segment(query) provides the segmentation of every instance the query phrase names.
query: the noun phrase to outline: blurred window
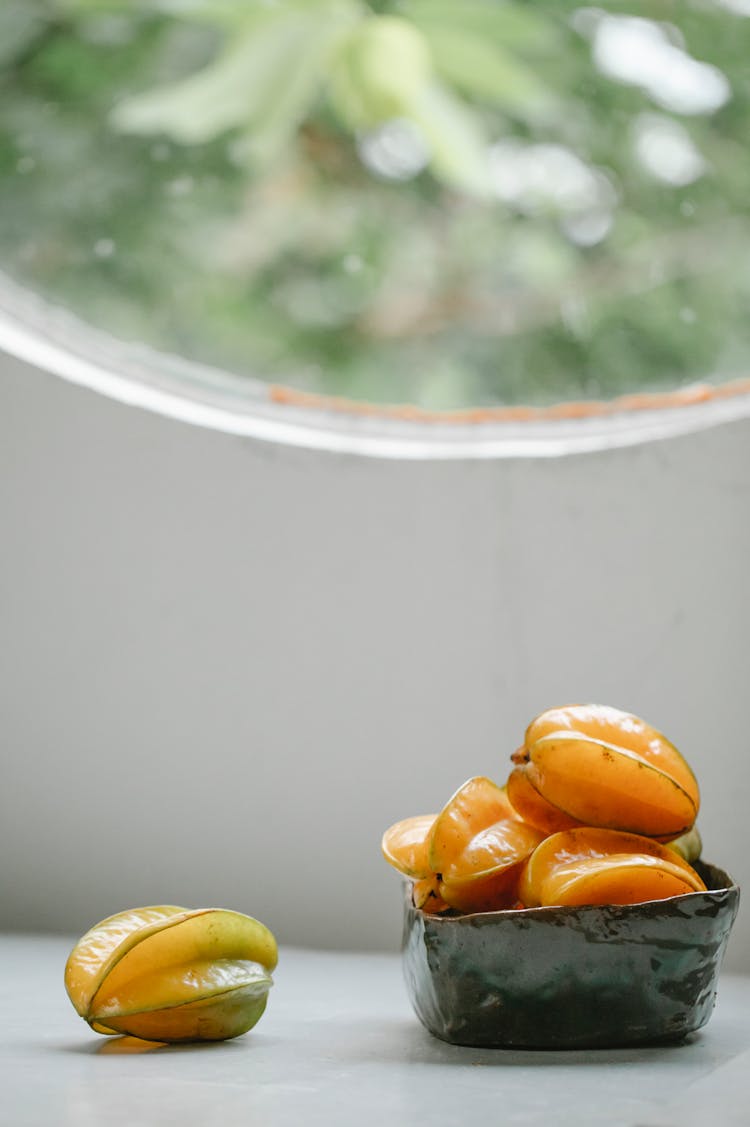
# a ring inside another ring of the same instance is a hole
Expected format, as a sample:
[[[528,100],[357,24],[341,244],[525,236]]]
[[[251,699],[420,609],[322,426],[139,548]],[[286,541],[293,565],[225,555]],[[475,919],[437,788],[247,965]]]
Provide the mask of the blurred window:
[[[135,0],[5,0],[0,10],[0,262],[11,277],[115,336],[300,391],[438,409],[559,402],[730,381],[745,376],[750,345],[750,148],[750,5],[743,0],[694,0],[677,4],[609,3],[602,7],[524,0]]]

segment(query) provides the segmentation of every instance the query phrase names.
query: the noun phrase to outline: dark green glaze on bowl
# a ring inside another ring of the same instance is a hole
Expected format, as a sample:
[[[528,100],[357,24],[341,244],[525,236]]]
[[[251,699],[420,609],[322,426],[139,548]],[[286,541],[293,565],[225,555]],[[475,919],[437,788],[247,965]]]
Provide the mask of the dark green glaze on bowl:
[[[711,865],[697,863],[709,891],[629,906],[554,907],[448,916],[430,916],[413,907],[408,886],[404,930],[404,973],[411,1001],[419,1019],[432,1034],[454,1044],[487,1047],[548,1048],[614,1047],[678,1040],[707,1023],[715,1003],[718,974],[739,902],[739,889],[728,874]]]

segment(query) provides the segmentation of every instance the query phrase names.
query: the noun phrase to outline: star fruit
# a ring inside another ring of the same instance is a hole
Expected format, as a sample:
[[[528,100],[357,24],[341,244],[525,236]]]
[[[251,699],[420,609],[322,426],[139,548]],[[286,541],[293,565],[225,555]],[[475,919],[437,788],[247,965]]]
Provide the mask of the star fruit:
[[[478,776],[467,780],[454,794],[438,815],[420,815],[404,819],[387,829],[382,840],[382,852],[387,862],[413,882],[412,891],[414,905],[430,914],[438,914],[450,908],[463,912],[493,910],[509,906],[516,899],[516,887],[522,864],[544,835],[518,817],[503,789],[486,777]]]
[[[550,835],[541,842],[526,861],[519,883],[519,894],[526,907],[601,905],[606,904],[630,904],[663,899],[707,890],[702,878],[677,851],[642,835],[597,827],[580,827]]]
[[[246,1032],[255,1025],[264,1012],[278,955],[275,937],[262,923],[241,913],[217,909],[188,910],[175,906],[153,906],[126,911],[105,919],[89,930],[75,945],[65,967],[65,987],[75,1009],[97,1033],[109,1034],[124,1033],[148,1040],[171,1042],[231,1039]]]
[[[668,841],[689,832],[693,826],[699,809],[699,791],[694,775],[681,754],[662,734],[634,715],[606,706],[594,705],[576,705],[547,710],[535,719],[526,731],[524,745],[511,757],[516,765],[507,783],[508,796],[520,815],[549,834],[585,825],[616,829]]]

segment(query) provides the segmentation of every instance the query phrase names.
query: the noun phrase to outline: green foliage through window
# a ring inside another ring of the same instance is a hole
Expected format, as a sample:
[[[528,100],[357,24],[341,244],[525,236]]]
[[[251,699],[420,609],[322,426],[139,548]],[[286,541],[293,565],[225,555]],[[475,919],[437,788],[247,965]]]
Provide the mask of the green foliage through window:
[[[594,7],[526,0],[147,0],[6,0],[0,10],[0,251],[6,271],[110,331],[246,375],[378,402],[412,402],[435,408],[608,396],[745,375],[750,341],[749,183],[750,21],[731,0],[635,0]]]

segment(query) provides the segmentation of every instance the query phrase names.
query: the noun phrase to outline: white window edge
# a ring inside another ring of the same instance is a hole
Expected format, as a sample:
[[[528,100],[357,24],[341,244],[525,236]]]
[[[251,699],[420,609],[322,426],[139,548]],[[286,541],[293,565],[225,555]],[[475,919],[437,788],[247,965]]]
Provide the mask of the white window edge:
[[[740,394],[657,410],[645,409],[577,419],[518,422],[436,423],[368,416],[272,402],[262,381],[237,377],[138,345],[126,345],[90,327],[11,282],[0,278],[0,352],[80,387],[84,387],[120,403],[192,425],[273,444],[380,459],[429,461],[540,458],[551,458],[632,446],[691,433],[750,416],[750,394]]]

